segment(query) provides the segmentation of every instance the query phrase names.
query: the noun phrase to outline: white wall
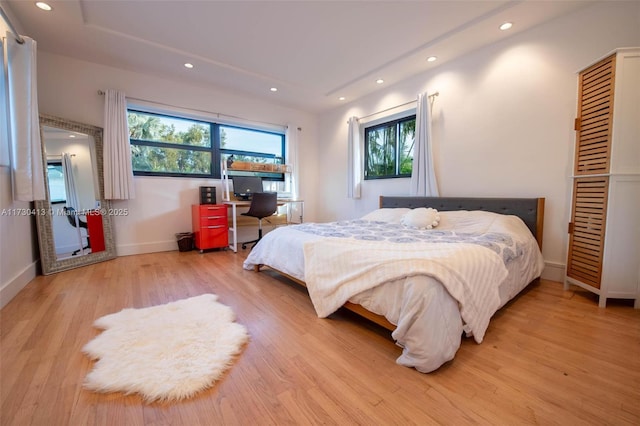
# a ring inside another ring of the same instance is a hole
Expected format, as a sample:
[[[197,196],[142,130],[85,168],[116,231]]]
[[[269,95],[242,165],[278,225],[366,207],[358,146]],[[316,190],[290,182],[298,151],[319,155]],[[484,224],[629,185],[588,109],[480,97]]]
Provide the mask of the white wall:
[[[13,202],[12,195],[11,173],[9,165],[9,145],[8,141],[6,109],[4,91],[0,90],[0,213],[0,266],[0,308],[10,301],[29,281],[35,277],[38,257],[35,229],[35,221],[33,217],[18,214],[25,209],[31,209],[32,203],[25,202]],[[8,27],[0,17],[0,35],[5,35]],[[5,84],[3,79],[4,73],[0,70],[0,84]],[[3,59],[0,59],[0,67],[4,67]],[[0,50],[3,45],[0,41]]]
[[[299,138],[301,160],[300,195],[313,194],[318,173],[318,163],[309,160],[318,157],[316,120],[314,116],[300,111],[229,92],[190,85],[186,68],[184,81],[179,82],[82,61],[39,51],[38,62],[38,75],[40,112],[102,127],[104,98],[97,91],[112,88],[124,91],[129,97],[176,106],[194,111],[225,114],[261,122],[288,124],[303,128]],[[114,221],[117,250],[119,255],[168,250],[176,250],[175,233],[191,230],[190,204],[199,202],[198,186],[217,186],[218,200],[220,200],[221,189],[219,180],[149,177],[135,177],[136,196],[134,200],[115,202],[113,207],[128,210],[128,215],[116,217]],[[305,203],[305,219],[313,219],[316,206],[315,200],[308,198]]]
[[[379,195],[408,195],[409,179],[364,181],[361,200],[346,199],[347,119],[351,116],[364,116],[415,99],[417,93],[440,91],[433,108],[433,129],[435,168],[441,196],[546,197],[543,254],[547,263],[544,277],[562,281],[566,262],[567,226],[569,216],[574,133],[572,129],[577,100],[577,72],[617,47],[640,45],[640,2],[625,2],[594,5],[512,37],[382,91],[320,116],[319,139],[325,144],[320,152],[320,164],[334,164],[334,173],[326,175],[317,195],[323,201],[317,211],[320,221],[357,217],[377,207]]]

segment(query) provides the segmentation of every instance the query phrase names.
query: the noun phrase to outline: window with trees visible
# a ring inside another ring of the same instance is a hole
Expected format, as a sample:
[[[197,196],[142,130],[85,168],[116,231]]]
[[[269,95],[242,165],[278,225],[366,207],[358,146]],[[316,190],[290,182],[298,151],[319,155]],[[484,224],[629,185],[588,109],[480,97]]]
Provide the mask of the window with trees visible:
[[[375,179],[401,177],[410,177],[412,170],[413,154],[415,138],[415,115],[375,125],[370,127],[365,127],[364,135],[365,141],[365,158],[364,173],[365,179]]]
[[[221,178],[220,164],[233,154],[233,161],[247,161],[258,163],[284,162],[285,142],[284,134],[197,120],[132,110],[128,110],[128,119],[133,169],[135,175]],[[282,175],[265,173],[263,177],[282,180]]]

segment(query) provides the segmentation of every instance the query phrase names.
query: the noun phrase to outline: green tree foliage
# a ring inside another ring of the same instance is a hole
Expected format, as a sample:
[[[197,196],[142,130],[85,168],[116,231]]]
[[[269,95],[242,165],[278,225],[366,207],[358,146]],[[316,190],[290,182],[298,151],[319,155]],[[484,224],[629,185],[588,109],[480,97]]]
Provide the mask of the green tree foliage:
[[[368,176],[372,177],[392,175],[395,174],[395,161],[396,135],[395,126],[388,126],[368,132],[368,158],[366,170]]]
[[[415,140],[415,120],[416,119],[400,123],[400,132],[399,147],[398,151],[400,156],[399,161],[399,175],[411,175],[413,159],[413,152]]]
[[[365,172],[367,177],[379,177],[401,175],[410,175],[412,170],[413,154],[413,149],[415,138],[415,119],[406,121],[374,129],[368,132],[367,137],[367,162],[365,166]]]
[[[177,131],[175,125],[162,120],[162,117],[152,115],[129,112],[128,119],[130,138],[143,142],[153,142],[161,144],[167,144],[167,146],[136,144],[131,144],[133,169],[137,171],[144,171],[197,174],[210,174],[212,157],[211,149],[206,151],[190,149],[186,146],[211,147],[210,127],[194,121],[185,131]]]

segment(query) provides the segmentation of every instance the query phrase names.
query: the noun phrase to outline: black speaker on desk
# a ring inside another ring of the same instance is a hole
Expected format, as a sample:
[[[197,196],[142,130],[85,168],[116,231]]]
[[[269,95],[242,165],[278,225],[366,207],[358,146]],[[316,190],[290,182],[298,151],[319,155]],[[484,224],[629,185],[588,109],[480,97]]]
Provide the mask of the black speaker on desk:
[[[216,204],[216,187],[210,186],[200,186],[200,204]]]

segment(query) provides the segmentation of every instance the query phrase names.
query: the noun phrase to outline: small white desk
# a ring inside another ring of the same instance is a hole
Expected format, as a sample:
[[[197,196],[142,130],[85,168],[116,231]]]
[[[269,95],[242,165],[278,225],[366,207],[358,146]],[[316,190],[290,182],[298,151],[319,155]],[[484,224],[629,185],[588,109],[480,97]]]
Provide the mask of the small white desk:
[[[229,232],[233,233],[229,246],[234,252],[237,252],[237,223],[238,207],[249,207],[252,201],[235,200],[230,201],[224,201],[221,203],[231,208],[232,226],[229,227]],[[298,204],[300,207],[299,223],[303,223],[304,207],[304,200],[298,199],[278,198],[278,206],[286,206],[287,210],[287,224],[292,223],[292,205]]]

